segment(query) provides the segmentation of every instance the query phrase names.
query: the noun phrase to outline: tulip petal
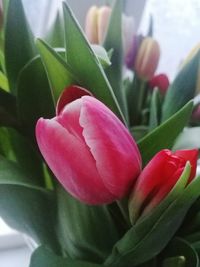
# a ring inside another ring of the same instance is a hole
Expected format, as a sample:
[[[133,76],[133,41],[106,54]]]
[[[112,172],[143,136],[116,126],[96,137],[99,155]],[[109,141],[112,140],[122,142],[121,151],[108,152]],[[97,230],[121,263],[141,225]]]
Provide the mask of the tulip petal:
[[[76,85],[72,85],[63,90],[63,91],[58,100],[56,107],[56,115],[60,115],[59,114],[65,106],[65,105],[70,103],[71,102],[79,98],[80,98],[84,95],[92,95],[89,91],[84,88],[81,87]]]
[[[88,11],[86,16],[85,27],[85,32],[87,37],[89,41],[89,42],[93,43],[98,44],[98,37],[97,28],[97,24],[98,8],[96,6],[92,6]]]
[[[103,6],[99,8],[98,12],[97,21],[98,37],[98,43],[101,44],[103,43],[108,26],[110,18],[111,12],[111,8],[108,6]]]
[[[85,142],[82,134],[83,130],[84,129],[80,126],[79,119],[80,115],[80,111],[82,104],[82,103],[81,99],[77,99],[77,100],[72,102],[65,106],[61,113],[55,118],[57,122],[58,122],[73,135]]]
[[[131,188],[135,179],[139,175],[141,168],[141,160],[139,151],[136,144],[126,128],[122,123],[106,106],[96,99],[88,96],[82,96],[83,104],[80,116],[80,123],[83,128],[83,134],[86,143],[90,149],[95,160],[98,171],[105,185],[110,191],[111,193],[120,197],[124,196]]]
[[[174,156],[175,155],[182,158],[186,161],[189,161],[191,165],[191,171],[189,179],[188,183],[189,182],[195,177],[196,173],[197,165],[198,153],[198,149],[192,149],[190,150],[178,150],[174,152]]]
[[[36,128],[36,137],[41,152],[47,163],[57,178],[67,191],[80,200],[89,204],[99,204],[112,202],[116,197],[111,194],[104,186],[96,169],[94,160],[84,143],[74,136],[66,129],[54,119],[46,120],[41,118],[37,123]]]

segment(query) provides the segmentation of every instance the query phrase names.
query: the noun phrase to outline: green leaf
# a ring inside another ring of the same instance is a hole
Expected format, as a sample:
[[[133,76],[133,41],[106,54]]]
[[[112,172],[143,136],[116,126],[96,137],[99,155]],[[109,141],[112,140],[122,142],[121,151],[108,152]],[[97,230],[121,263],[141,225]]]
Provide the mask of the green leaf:
[[[17,115],[16,99],[14,96],[7,92],[1,89],[0,90],[0,126],[6,126],[11,127],[18,128],[19,125]]]
[[[84,87],[89,90],[93,94],[101,101],[105,103],[114,112],[121,118],[123,119],[123,115],[118,104],[108,80],[100,63],[94,52],[87,41],[79,25],[74,16],[69,8],[66,3],[63,3],[64,17],[66,46],[67,56],[66,54],[68,64],[71,66],[75,75],[80,82],[80,85]]]
[[[56,51],[45,43],[45,42],[39,39],[36,42],[39,51],[46,70],[51,87],[52,92],[54,99],[55,103],[57,101],[61,93],[64,89],[65,88],[72,84],[78,84],[77,80],[72,72],[71,68],[69,66]]]
[[[111,62],[107,52],[106,51],[102,46],[98,45],[91,45],[91,46],[93,50],[100,62],[103,67],[106,68],[111,65]]]
[[[63,258],[58,256],[51,251],[45,247],[42,246],[35,250],[36,251],[32,254],[30,266],[29,267],[73,267],[103,267],[103,265],[96,264],[88,262],[83,261],[79,261],[73,260],[69,258]]]
[[[175,144],[173,148],[173,150],[183,149],[187,149],[200,148],[200,137],[199,139],[200,133],[200,127],[191,127],[193,128],[188,128],[184,129],[184,131],[180,134],[176,140]]]
[[[45,38],[49,44],[53,47],[64,47],[64,28],[63,15],[58,7],[57,16],[56,14],[55,20],[52,24],[50,29],[47,34],[46,38]]]
[[[142,156],[144,167],[148,162],[158,151],[167,148],[171,149],[174,144],[174,142],[177,137],[183,129],[189,119],[190,116],[193,108],[193,102],[191,101],[188,103],[180,110],[167,120],[148,134],[138,142],[138,145]]]
[[[143,138],[148,132],[148,127],[144,125],[139,125],[141,126],[136,126],[131,128],[130,131],[134,139],[137,141]]]
[[[58,198],[58,231],[63,250],[73,259],[90,261],[100,263],[108,256],[114,244],[121,236],[115,223],[111,215],[106,206],[90,206],[80,202],[69,195],[65,190],[60,187],[57,194]]]
[[[48,81],[45,70],[41,61],[40,57],[36,57],[29,62],[25,66],[21,71],[19,77],[17,85],[17,99],[19,116],[25,133],[27,133],[31,136],[34,141],[35,138],[35,127],[37,120],[41,117],[48,118],[52,118],[55,114],[53,101]]]
[[[27,173],[25,173],[18,167],[13,163],[3,160],[0,166],[0,215],[6,222],[9,226],[17,230],[26,234],[34,239],[37,244],[42,244],[47,246],[55,251],[59,251],[59,246],[55,235],[55,231],[54,226],[55,226],[56,210],[56,205],[53,193],[35,186],[31,185],[28,180]]]
[[[30,141],[30,140],[13,129],[8,129],[10,142],[14,156],[14,158],[16,161],[25,172],[29,174],[30,179],[32,179],[33,183],[37,183],[39,185],[44,186],[45,180],[44,182],[44,178],[43,167],[41,157],[36,148]]]
[[[169,88],[166,95],[163,107],[162,120],[163,122],[171,116],[181,108],[190,100],[194,98],[196,90],[197,90],[197,86],[199,86],[197,83],[198,81],[200,57],[200,50],[186,65],[182,67],[182,68]]]
[[[37,185],[31,178],[30,180],[30,175],[26,172],[16,163],[12,161],[6,159],[2,157],[0,157],[0,185],[4,184],[9,185],[22,185],[28,187],[32,187]]]
[[[151,99],[150,110],[149,127],[149,131],[151,131],[155,128],[158,127],[160,121],[161,107],[161,103],[160,96],[158,88],[157,88],[153,90],[152,98]]]
[[[108,258],[104,264],[108,266],[111,265],[123,267],[128,266],[136,266],[154,257],[160,253],[170,240],[180,226],[187,212],[191,206],[199,196],[200,177],[195,178],[185,189],[190,173],[189,163],[184,172],[175,186],[169,194],[152,212],[137,223],[126,233],[122,239],[117,242],[113,249],[112,254]]]
[[[189,243],[185,240],[181,238],[177,237],[170,242],[161,255],[161,258],[169,258],[164,260],[162,266],[165,267],[191,267],[199,267],[199,258],[197,253]],[[173,256],[173,261],[172,259]],[[174,264],[176,263],[177,265]]]
[[[122,36],[122,8],[123,10],[122,1],[120,0],[116,0],[118,1],[115,1],[113,6],[107,31],[103,45],[108,52],[111,49],[113,49],[112,60],[111,58],[112,63],[111,67],[106,70],[106,74],[111,85],[122,110],[127,112],[126,110],[125,103],[125,91],[123,90],[122,81],[122,73],[123,57]]]
[[[1,127],[0,130],[0,155],[4,156],[5,157],[10,159],[12,156],[11,147],[8,131],[9,130],[4,127]]]
[[[0,71],[0,88],[4,89],[5,91],[9,91],[9,87],[7,78],[4,74],[4,73]]]
[[[9,0],[9,3],[7,15],[7,20],[5,34],[5,60],[7,75],[8,77],[10,90],[16,95],[16,84],[19,72],[29,60],[33,58],[36,54],[34,45],[33,36],[31,32],[25,16],[21,0]]]

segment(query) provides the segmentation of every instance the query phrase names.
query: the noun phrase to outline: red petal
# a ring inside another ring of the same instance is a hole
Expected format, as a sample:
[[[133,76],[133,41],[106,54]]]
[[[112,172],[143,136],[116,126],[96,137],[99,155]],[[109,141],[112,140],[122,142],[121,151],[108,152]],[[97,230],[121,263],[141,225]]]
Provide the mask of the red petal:
[[[85,95],[91,95],[89,96],[93,95],[87,90],[86,89],[76,85],[71,85],[73,86],[70,86],[65,89],[64,90],[60,96],[57,103],[56,110],[56,115],[60,115],[59,114],[65,106],[67,104],[79,98],[80,98]]]

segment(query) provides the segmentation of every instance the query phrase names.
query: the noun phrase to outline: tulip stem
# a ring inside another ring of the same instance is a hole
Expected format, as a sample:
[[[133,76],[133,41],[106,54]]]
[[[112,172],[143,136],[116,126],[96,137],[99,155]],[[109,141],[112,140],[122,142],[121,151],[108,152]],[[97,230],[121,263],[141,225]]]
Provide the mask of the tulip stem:
[[[129,218],[128,207],[127,201],[129,201],[125,198],[119,201],[116,201],[119,208],[124,219],[128,226],[131,226],[131,223]]]

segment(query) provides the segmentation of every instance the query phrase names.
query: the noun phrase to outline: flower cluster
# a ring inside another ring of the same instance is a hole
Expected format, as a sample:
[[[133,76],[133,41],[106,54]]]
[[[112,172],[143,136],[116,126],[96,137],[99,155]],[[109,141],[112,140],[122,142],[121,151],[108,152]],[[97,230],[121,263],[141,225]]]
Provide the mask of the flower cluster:
[[[198,172],[200,121],[199,102],[199,73],[200,51],[198,45],[183,62],[174,80],[170,84],[166,74],[156,72],[161,54],[159,44],[153,36],[153,22],[146,36],[136,33],[133,18],[124,15],[121,0],[116,0],[113,6],[91,7],[86,15],[85,32],[81,30],[79,25],[68,5],[64,1],[62,17],[59,12],[54,22],[44,38],[35,40],[26,18],[21,0],[4,1],[1,35],[0,57],[0,215],[9,225],[33,238],[38,246],[31,258],[30,267],[46,266],[95,267],[99,266],[120,267],[138,266],[159,267],[198,267],[200,257],[199,246],[200,208],[199,204],[200,192],[200,179]]]

